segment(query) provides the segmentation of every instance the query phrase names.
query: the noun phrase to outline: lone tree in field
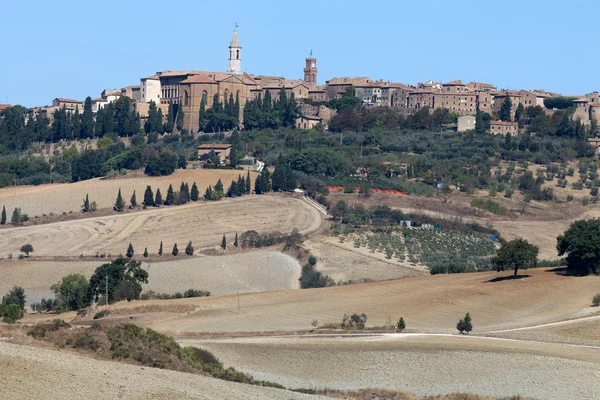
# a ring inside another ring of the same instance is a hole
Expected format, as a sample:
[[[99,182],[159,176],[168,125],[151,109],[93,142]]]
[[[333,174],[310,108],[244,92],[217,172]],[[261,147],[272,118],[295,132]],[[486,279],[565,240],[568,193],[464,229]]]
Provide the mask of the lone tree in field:
[[[84,212],[85,213],[90,211],[90,207],[89,196],[87,193],[86,196],[83,202],[82,208],[82,212]]]
[[[197,201],[199,198],[199,191],[195,181],[194,182],[191,189],[190,196],[190,200],[193,201]]]
[[[177,249],[177,244],[175,243],[173,248],[172,253],[173,256],[177,256],[179,252],[178,247]]]
[[[223,234],[222,242],[221,243],[221,247],[225,250],[227,247],[227,242],[225,234]]]
[[[108,304],[121,300],[131,300],[139,298],[142,291],[142,283],[148,284],[148,272],[141,267],[141,262],[120,257],[110,263],[104,264],[96,269],[89,282],[89,292],[96,302],[102,294],[104,296],[108,288]]]
[[[467,334],[472,331],[472,324],[471,317],[469,313],[467,313],[463,319],[460,319],[456,326],[460,333],[463,334],[466,332]]]
[[[130,241],[126,254],[126,256],[131,259],[134,255],[134,249]]]
[[[559,257],[567,253],[567,268],[570,273],[577,275],[586,275],[590,273],[600,273],[600,219],[575,221],[563,235],[558,236],[557,241],[557,248]]]
[[[121,191],[121,189],[119,189],[117,197],[115,202],[114,209],[114,210],[118,212],[122,212],[123,211],[125,207],[125,203],[122,196]]]
[[[193,255],[194,251],[191,240],[186,247],[185,251],[186,255],[191,256]]]
[[[505,243],[499,250],[496,256],[492,258],[492,264],[498,272],[511,269],[514,269],[514,274],[513,278],[516,279],[517,275],[519,269],[525,269],[534,268],[537,264],[537,257],[539,252],[539,248],[523,239],[518,238]]]
[[[406,328],[406,325],[404,320],[403,317],[401,317],[398,322],[397,325],[397,330],[401,332]]]
[[[4,205],[2,211],[1,215],[0,222],[1,225],[5,225],[7,220],[7,217],[6,208]]]
[[[158,188],[156,192],[155,202],[155,206],[157,206],[157,207],[163,204],[163,200],[162,195],[159,188]]]
[[[130,208],[132,209],[134,209],[138,206],[137,201],[135,189],[130,199]]]
[[[160,257],[161,255],[162,257],[163,251],[163,243],[161,240],[158,253]]]
[[[238,247],[239,244],[238,239],[238,235],[236,231],[234,242],[234,247]]]
[[[167,191],[166,197],[164,203],[166,205],[172,205],[174,202],[174,191],[172,185],[170,184]]]
[[[26,257],[29,257],[29,253],[33,252],[34,250],[32,245],[30,244],[24,244],[20,249],[21,252],[26,254]]]
[[[152,190],[150,186],[148,185],[145,191],[144,195],[144,199],[143,203],[144,207],[149,207],[154,206],[154,195]]]
[[[148,251],[147,247],[146,246],[143,254],[143,255],[146,259],[147,258],[149,254]]]

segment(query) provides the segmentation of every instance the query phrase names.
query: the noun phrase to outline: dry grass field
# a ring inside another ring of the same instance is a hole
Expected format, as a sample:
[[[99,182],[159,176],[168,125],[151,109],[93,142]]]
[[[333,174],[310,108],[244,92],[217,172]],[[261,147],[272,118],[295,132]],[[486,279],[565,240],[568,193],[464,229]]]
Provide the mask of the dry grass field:
[[[226,365],[233,365],[262,379],[274,380],[290,387],[354,389],[370,387],[408,391],[420,395],[436,395],[440,393],[470,392],[491,396],[509,396],[518,394],[541,399],[597,399],[600,395],[600,349],[567,348],[561,345],[537,344],[458,336],[442,337],[391,335],[387,337],[317,338],[259,338],[184,340],[182,344],[199,346],[217,354]]]
[[[198,375],[100,360],[84,357],[65,351],[59,351],[5,343],[0,340],[0,397],[7,399],[31,400],[50,399],[76,400],[85,398],[90,399],[130,399],[134,400],[151,399],[155,400],[230,399],[318,399],[323,397],[305,395],[283,390],[233,383]]]
[[[195,332],[291,331],[311,329],[311,322],[318,319],[319,325],[334,322],[340,323],[345,313],[366,313],[368,317],[367,326],[382,326],[390,316],[393,322],[403,315],[410,331],[417,331],[441,333],[455,333],[456,322],[468,311],[473,316],[474,333],[530,326],[591,315],[600,311],[590,306],[593,295],[597,293],[600,280],[598,276],[580,277],[565,277],[543,268],[525,271],[530,277],[514,281],[510,280],[490,282],[494,278],[511,274],[491,272],[448,275],[448,304],[445,300],[446,284],[446,275],[425,276],[398,280],[319,289],[244,294],[240,296],[241,313],[237,313],[237,296],[177,300],[170,304],[190,304],[199,308],[196,312],[171,316],[168,320],[147,316],[146,323],[157,330],[180,334]],[[140,306],[139,302],[117,304],[122,313]],[[164,303],[147,301],[143,305],[159,305]]]
[[[209,291],[213,295],[233,294],[238,290],[242,293],[275,290],[297,289],[300,272],[300,266],[296,260],[288,255],[273,251],[257,251],[247,253],[219,256],[180,257],[178,260],[154,263],[143,262],[142,267],[149,272],[149,282],[143,289],[158,292],[171,294],[193,288],[193,289]],[[6,293],[15,285],[23,287],[26,293],[28,304],[39,301],[43,298],[55,297],[49,287],[68,274],[82,274],[89,278],[98,266],[107,261],[87,262],[54,262],[16,260],[0,262],[0,294]]]
[[[128,243],[132,243],[137,254],[141,254],[146,246],[152,254],[158,253],[159,242],[163,240],[164,252],[170,253],[175,242],[182,253],[190,239],[196,249],[219,246],[223,234],[227,234],[230,245],[236,232],[240,234],[247,230],[266,232],[276,230],[288,232],[295,228],[304,233],[312,232],[318,228],[321,222],[321,214],[303,200],[289,196],[264,195],[222,200],[218,202],[204,202],[142,211],[133,213],[61,222],[43,225],[4,229],[0,231],[0,256],[16,255],[23,244],[29,243],[33,245],[36,256],[71,256],[105,254],[117,255],[126,253]]]
[[[115,202],[119,188],[121,189],[123,198],[129,204],[130,197],[135,189],[138,203],[141,204],[146,186],[150,185],[155,193],[159,187],[164,199],[169,185],[172,184],[175,191],[179,190],[181,182],[188,183],[190,188],[195,181],[202,196],[209,185],[214,186],[221,178],[226,191],[232,179],[237,179],[239,174],[246,176],[247,171],[229,170],[212,170],[178,169],[172,175],[159,177],[152,177],[141,175],[124,176],[117,179],[109,179],[99,178],[68,184],[48,184],[36,186],[25,186],[9,187],[0,189],[0,208],[3,204],[10,213],[16,207],[20,207],[22,211],[32,217],[53,213],[57,214],[73,212],[80,212],[84,198],[88,193],[90,201],[95,201],[99,209],[106,208],[112,208]],[[256,171],[250,173],[253,184],[257,175]]]

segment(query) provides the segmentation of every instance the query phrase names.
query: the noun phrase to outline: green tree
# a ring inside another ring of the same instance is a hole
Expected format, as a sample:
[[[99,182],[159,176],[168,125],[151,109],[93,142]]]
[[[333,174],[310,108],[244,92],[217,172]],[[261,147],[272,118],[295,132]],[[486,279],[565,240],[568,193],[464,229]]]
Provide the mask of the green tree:
[[[159,206],[163,204],[163,201],[161,193],[159,187],[156,192],[156,195],[154,203],[155,203],[155,206]]]
[[[24,310],[20,308],[15,304],[11,304],[9,305],[1,306],[3,322],[10,324],[14,323],[18,320],[23,318],[24,314]]]
[[[148,185],[146,189],[144,194],[144,198],[143,205],[146,207],[150,207],[155,205],[154,202],[154,195],[150,185]]]
[[[0,224],[5,226],[7,219],[6,207],[4,205],[3,207],[0,219]]]
[[[199,191],[195,181],[194,182],[191,189],[190,197],[191,201],[197,201],[199,198]]]
[[[497,255],[492,260],[492,264],[498,272],[510,269],[514,269],[514,279],[517,278],[518,269],[525,269],[534,268],[537,264],[537,257],[539,252],[539,248],[523,239],[518,238],[506,243],[498,250]]]
[[[131,259],[134,255],[134,249],[131,242],[130,242],[128,247],[127,249],[126,256]]]
[[[193,255],[194,251],[191,240],[186,247],[185,252],[186,255],[191,256]]]
[[[238,239],[238,234],[236,231],[234,242],[234,247],[238,247],[239,244]]]
[[[190,198],[189,187],[187,184],[182,182],[180,186],[180,190],[179,195],[182,203],[186,203],[189,202]]]
[[[173,256],[177,256],[179,251],[178,252],[177,243],[175,243],[173,247],[172,254]]]
[[[20,309],[25,310],[26,298],[25,292],[23,288],[19,286],[14,286],[7,295],[3,296],[2,305],[6,306],[7,305],[13,304],[17,305]]]
[[[130,300],[139,298],[142,290],[142,283],[148,284],[148,272],[141,267],[141,262],[120,257],[110,263],[104,264],[97,268],[90,279],[89,286],[90,297],[98,301],[99,296],[104,294],[108,287],[108,304],[125,299]]]
[[[227,247],[227,242],[225,234],[223,234],[222,242],[221,243],[221,247],[225,250]]]
[[[26,257],[29,257],[29,253],[33,252],[34,250],[32,245],[30,244],[24,244],[20,249],[21,252],[26,254]]]
[[[125,207],[125,203],[121,194],[121,189],[119,189],[118,193],[114,206],[114,210],[118,212],[122,212],[123,211]]]
[[[406,325],[404,320],[403,317],[401,317],[398,322],[397,325],[397,331],[398,329],[401,333],[406,327]]]
[[[174,122],[174,115],[173,104],[169,102],[167,117],[167,122],[165,131],[170,134],[173,132]]]
[[[578,275],[586,275],[590,273],[600,273],[600,219],[574,221],[563,235],[558,236],[557,241],[557,249],[559,257],[567,254],[567,268],[570,273]]]
[[[20,208],[15,208],[12,214],[11,221],[11,223],[15,226],[16,226],[20,225],[22,221],[21,212]]]
[[[524,115],[525,111],[524,107],[522,103],[519,103],[516,110],[515,115],[515,121],[518,122]]]
[[[161,240],[158,253],[160,257],[161,255],[162,257],[163,251],[163,243]]]
[[[512,102],[508,93],[506,91],[505,94],[505,98],[498,113],[498,116],[501,121],[506,121],[510,122],[511,118]]]
[[[51,286],[51,290],[55,293],[58,303],[69,310],[79,310],[88,307],[91,303],[92,297],[91,299],[89,288],[89,283],[86,277],[80,274],[71,274],[62,278],[62,280]]]
[[[137,201],[136,194],[135,189],[130,199],[130,208],[135,209],[137,206]]]
[[[245,180],[245,192],[248,194],[252,193],[251,192],[251,182],[250,171],[248,170],[246,179]]]
[[[176,125],[178,132],[181,132],[183,128],[184,122],[184,115],[183,108],[180,103],[180,105],[178,105],[177,110]]]
[[[147,247],[146,246],[143,254],[144,258],[147,258],[149,255]]]
[[[84,212],[85,213],[90,211],[90,207],[89,196],[87,193],[83,203],[82,208],[82,212]]]
[[[171,205],[173,204],[175,199],[174,196],[174,191],[172,185],[170,184],[168,188],[167,194],[166,197],[164,204],[167,205]]]
[[[457,324],[457,330],[462,334],[466,332],[467,334],[472,331],[472,324],[471,317],[469,313],[467,313],[464,318],[460,320]]]
[[[213,200],[213,194],[212,187],[209,185],[206,190],[204,196],[205,200]]]
[[[154,101],[150,101],[149,106],[148,116],[146,121],[144,125],[144,129],[146,133],[157,132],[162,132],[162,121],[158,120],[158,114],[156,104]]]
[[[80,138],[92,138],[94,135],[94,119],[92,110],[91,97],[88,96],[85,100],[83,113],[81,117],[81,131]]]
[[[203,96],[201,100],[199,112],[199,125],[198,130],[202,132],[204,131],[206,124],[206,100],[204,96]]]

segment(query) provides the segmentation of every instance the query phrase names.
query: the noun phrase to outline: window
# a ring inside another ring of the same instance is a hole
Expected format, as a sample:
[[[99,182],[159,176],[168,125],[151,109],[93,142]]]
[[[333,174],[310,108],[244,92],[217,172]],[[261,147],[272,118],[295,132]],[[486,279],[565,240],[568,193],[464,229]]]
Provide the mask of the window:
[[[236,59],[238,59],[239,61],[240,55],[240,50],[238,50],[240,49],[236,50]]]

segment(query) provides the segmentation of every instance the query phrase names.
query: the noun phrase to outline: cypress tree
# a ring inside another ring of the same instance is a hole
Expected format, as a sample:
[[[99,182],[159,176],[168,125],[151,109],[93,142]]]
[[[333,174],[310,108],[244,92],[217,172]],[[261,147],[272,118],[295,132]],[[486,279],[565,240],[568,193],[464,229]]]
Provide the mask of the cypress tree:
[[[163,110],[159,108],[157,114],[157,133],[159,133],[161,134],[165,132],[164,120],[164,116],[162,111]]]
[[[201,100],[199,112],[199,123],[198,130],[203,132],[205,128],[206,124],[206,101],[204,97],[204,95]]]
[[[130,208],[135,209],[137,207],[137,203],[136,194],[135,189],[130,199]]]
[[[134,254],[134,250],[131,242],[130,242],[127,250],[126,255],[128,258],[132,258]]]
[[[262,175],[260,175],[256,177],[254,189],[256,195],[257,194],[259,195],[263,193],[262,190],[262,185],[263,187],[262,180],[263,179]]]
[[[238,192],[237,188],[237,184],[235,180],[232,180],[232,181],[228,190],[226,194],[227,197],[233,197],[237,196],[237,192]]]
[[[118,212],[122,212],[123,211],[125,207],[125,203],[121,194],[121,189],[119,189],[117,197],[115,202],[114,209],[114,210]]]
[[[160,190],[161,189],[157,189],[154,203],[155,203],[156,206],[159,206],[163,204],[163,201],[162,196]]]
[[[148,185],[145,191],[143,205],[146,207],[150,207],[155,205],[154,200],[154,195],[152,190],[150,186]]]
[[[89,212],[90,209],[89,196],[87,193],[83,203],[82,208],[82,212]]]
[[[190,198],[189,187],[187,184],[182,182],[180,188],[180,196],[183,203],[186,203],[190,201]]]
[[[105,113],[104,109],[100,108],[96,114],[96,117],[94,127],[94,135],[97,137],[102,137],[104,134],[104,119]]]
[[[169,102],[167,118],[166,131],[168,134],[172,133],[174,124],[174,115],[173,104]]]
[[[248,169],[247,176],[245,182],[245,190],[247,194],[250,194],[251,192],[251,179],[249,170]]]
[[[184,120],[184,115],[183,108],[180,103],[177,108],[176,126],[178,131],[181,132],[183,128]]]
[[[220,178],[215,186],[214,190],[221,193],[222,195],[223,191],[223,185],[221,180]]]
[[[179,251],[178,250],[177,245],[175,242],[172,252],[173,256],[177,256]]]
[[[236,95],[234,107],[234,128],[238,128],[240,126],[239,119],[240,113],[240,109],[239,92],[236,92]]]
[[[191,189],[190,198],[193,201],[197,201],[199,197],[199,191],[195,181],[194,182]]]
[[[20,208],[15,208],[12,215],[11,219],[11,223],[16,226],[20,224],[21,222],[21,213]]]
[[[7,217],[6,208],[4,205],[2,211],[1,215],[0,222],[1,225],[5,225],[7,220]]]
[[[510,122],[511,118],[512,102],[509,95],[505,91],[505,98],[498,113],[498,116],[501,121],[506,121]]]
[[[168,189],[166,197],[164,204],[167,205],[172,205],[174,202],[174,193],[172,185],[170,184],[168,188]]]
[[[143,254],[144,257],[147,258],[149,254],[148,251],[147,247],[146,247]]]
[[[163,252],[163,243],[161,240],[159,250],[158,252],[159,256],[162,256]]]
[[[144,129],[146,133],[156,132],[157,122],[157,109],[156,104],[154,101],[150,101],[149,106],[148,117],[144,125]]]
[[[186,247],[185,251],[186,255],[191,256],[193,255],[194,251],[191,240]]]
[[[239,243],[238,242],[238,235],[236,231],[234,242],[234,247],[238,247]]]
[[[212,187],[209,185],[206,190],[204,196],[205,200],[212,200],[213,195],[212,194]]]
[[[81,119],[81,133],[80,137],[85,138],[92,138],[94,135],[94,119],[92,111],[91,97],[88,96],[85,100],[83,113]]]
[[[227,248],[227,243],[225,234],[223,234],[223,236],[221,246],[224,250]]]

